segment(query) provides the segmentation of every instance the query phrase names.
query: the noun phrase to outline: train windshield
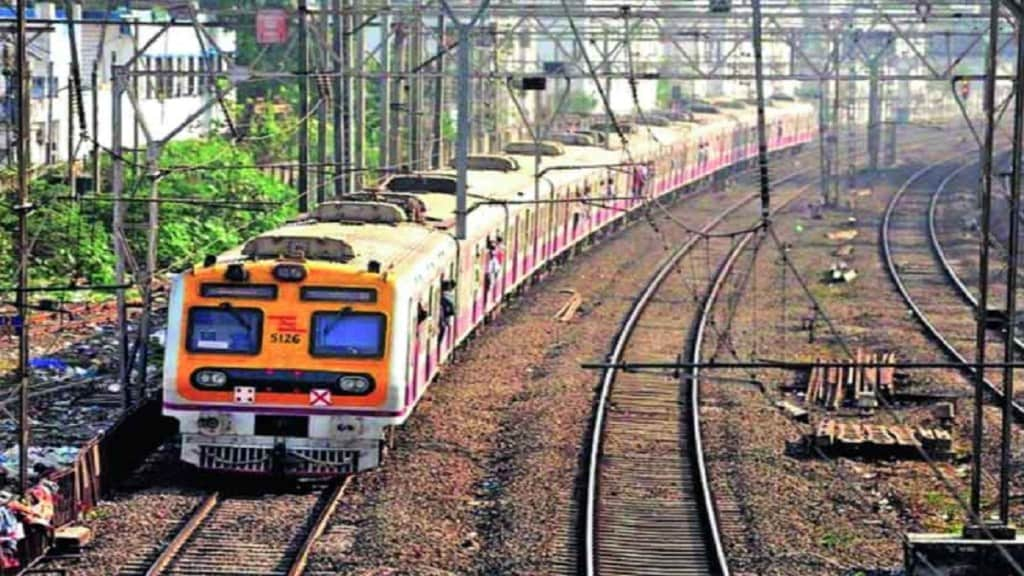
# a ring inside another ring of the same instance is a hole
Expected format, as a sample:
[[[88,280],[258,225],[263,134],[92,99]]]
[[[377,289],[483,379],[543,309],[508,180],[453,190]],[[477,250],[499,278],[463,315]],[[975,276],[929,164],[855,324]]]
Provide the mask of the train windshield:
[[[383,356],[385,339],[386,319],[382,313],[361,313],[342,310],[338,312],[316,312],[313,316],[313,339],[311,352],[315,356],[322,356],[352,358],[379,358]]]
[[[189,315],[188,340],[188,350],[192,352],[217,353],[257,354],[259,350],[261,339],[263,313],[258,309],[225,306],[216,308],[191,308]]]

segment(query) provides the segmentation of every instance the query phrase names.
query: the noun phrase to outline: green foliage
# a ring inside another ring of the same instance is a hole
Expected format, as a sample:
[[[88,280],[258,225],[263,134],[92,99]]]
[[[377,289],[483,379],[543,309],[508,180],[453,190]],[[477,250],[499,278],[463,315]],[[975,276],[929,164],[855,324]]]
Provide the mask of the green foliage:
[[[253,154],[218,137],[208,139],[172,142],[161,155],[161,165],[173,171],[159,181],[160,197],[189,199],[201,202],[222,202],[228,204],[251,202],[272,202],[278,205],[259,208],[239,208],[235,206],[211,206],[169,202],[161,205],[161,220],[158,259],[160,267],[180,266],[202,258],[206,254],[220,252],[237,245],[252,235],[281,224],[295,212],[295,192],[267,174],[252,168],[241,168],[253,164]],[[129,214],[132,219],[142,221],[148,205],[141,203],[130,206]],[[130,240],[133,246],[145,246],[145,231],[140,229],[131,234]],[[202,170],[172,170],[180,166],[199,166]]]
[[[580,115],[588,115],[592,113],[598,104],[597,98],[592,95],[585,92],[573,91],[567,96],[567,100],[565,104],[566,113]]]
[[[112,281],[113,258],[108,227],[97,219],[97,207],[89,203],[69,201],[70,192],[65,184],[52,184],[40,178],[31,184],[30,198],[35,208],[29,215],[28,235],[32,246],[30,264],[30,282],[35,285],[67,284],[74,280],[80,283],[106,284]],[[17,240],[17,214],[9,208],[16,203],[15,191],[11,190],[4,196],[5,206],[0,212],[0,224],[7,233],[0,235],[0,282],[8,286],[15,281],[15,247]]]
[[[161,198],[208,202],[223,202],[224,206],[166,202],[160,204],[158,263],[160,269],[188,265],[211,253],[218,253],[242,243],[246,238],[281,224],[295,213],[296,192],[255,168],[241,168],[253,164],[252,154],[219,137],[209,139],[172,142],[161,157],[161,166],[171,171],[158,182]],[[112,284],[114,261],[109,198],[74,200],[65,182],[50,183],[40,178],[33,182],[30,197],[36,208],[29,214],[29,235],[32,241],[31,283],[38,286],[67,284],[73,280],[81,284]],[[17,237],[17,215],[11,208],[17,199],[9,186],[0,209],[0,225],[6,233],[0,234],[0,283],[8,287],[15,281],[14,248]],[[145,254],[149,202],[129,202],[126,214],[126,234],[137,261],[142,262]],[[126,196],[144,199],[150,192],[149,179],[129,177]],[[276,204],[258,208],[241,208],[236,205],[245,202],[270,202]],[[199,170],[173,170],[181,166],[203,167]]]
[[[853,535],[842,530],[834,530],[826,533],[819,538],[819,544],[824,547],[833,551],[844,550],[848,548],[854,543],[855,539]]]
[[[662,110],[666,110],[670,108],[673,100],[672,96],[673,88],[672,84],[668,80],[660,79],[657,81],[656,96],[657,107]]]

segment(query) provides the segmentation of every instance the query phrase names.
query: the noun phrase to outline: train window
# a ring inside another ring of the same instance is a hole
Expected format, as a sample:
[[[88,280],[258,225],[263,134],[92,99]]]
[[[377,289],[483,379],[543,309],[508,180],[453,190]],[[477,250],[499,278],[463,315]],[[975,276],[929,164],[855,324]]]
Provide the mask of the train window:
[[[332,312],[314,312],[313,317],[313,336],[311,340],[311,355],[323,357],[354,358],[382,358],[384,350],[386,329],[386,317],[379,313],[362,313],[344,310]]]
[[[220,307],[197,307],[190,309],[187,333],[187,348],[189,352],[231,354],[257,354],[261,348],[263,313],[259,309],[249,308],[238,308],[231,306]]]

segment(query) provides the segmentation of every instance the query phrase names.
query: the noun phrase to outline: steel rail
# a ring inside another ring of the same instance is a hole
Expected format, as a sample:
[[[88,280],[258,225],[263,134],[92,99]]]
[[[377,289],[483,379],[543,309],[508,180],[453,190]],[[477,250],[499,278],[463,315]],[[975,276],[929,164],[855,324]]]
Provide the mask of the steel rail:
[[[585,497],[584,555],[586,575],[594,576],[598,574],[596,559],[597,538],[596,527],[599,470],[606,416],[610,401],[611,389],[618,371],[614,367],[603,371],[597,403],[594,410],[593,431],[587,468],[587,480]],[[653,277],[649,279],[627,315],[615,337],[608,363],[617,364],[621,362],[622,356],[640,318],[653,296],[682,258],[688,254],[701,239],[701,235],[692,235],[688,240],[677,248],[660,266]],[[701,234],[710,232],[729,216],[759,197],[758,192],[752,192],[728,207],[700,229]],[[811,170],[807,169],[778,181],[776,186]]]
[[[219,493],[215,492],[208,495],[194,511],[188,521],[176,534],[154,561],[146,572],[145,576],[157,576],[165,571],[186,543],[196,532],[219,502],[220,498]]]
[[[696,364],[700,362],[707,329],[718,296],[739,256],[757,232],[748,232],[732,248],[721,265],[703,304],[691,344],[691,361],[696,365],[690,370],[690,427],[696,469],[700,480],[699,484],[708,530],[712,537],[718,573],[723,576],[730,576],[728,561],[721,538],[715,501],[704,455],[700,414],[700,393],[699,368]],[[795,194],[794,198],[801,196],[807,187]]]
[[[627,314],[615,337],[603,371],[594,412],[589,453],[586,466],[586,484],[583,497],[585,502],[583,537],[584,542],[583,551],[584,569],[582,573],[588,576],[595,576],[599,573],[596,559],[597,541],[596,525],[597,511],[599,467],[606,416],[610,403],[611,390],[622,361],[622,356],[639,319],[653,296],[669,274],[696,244],[700,236],[694,235],[671,254],[649,280]],[[734,212],[759,197],[756,190],[729,207],[700,229],[701,234],[708,233]],[[810,167],[791,174],[775,182],[776,187],[801,175],[813,172],[816,167]],[[791,202],[805,193],[809,186],[790,199],[776,207],[773,213],[782,210]],[[930,139],[926,138],[922,143],[916,143],[915,148],[929,145]],[[722,555],[720,541],[717,546],[716,555]],[[693,363],[695,368],[699,368],[699,361]]]
[[[583,533],[583,545],[584,575],[595,576],[599,573],[596,558],[597,540],[596,527],[599,467],[606,416],[610,402],[611,389],[618,371],[617,365],[623,364],[622,356],[638,321],[654,294],[669,274],[678,264],[681,259],[689,253],[700,239],[700,235],[694,235],[671,254],[649,280],[627,314],[615,337],[606,364],[610,365],[603,370],[593,420],[589,454],[586,466],[586,484],[584,494],[585,507]],[[758,198],[756,190],[730,206],[700,229],[701,234],[707,234],[735,211]],[[800,176],[814,171],[817,167],[813,166],[798,171],[776,181],[774,185],[779,186]],[[776,207],[776,211],[783,209],[789,202]],[[929,145],[927,138],[922,145]],[[801,191],[794,199],[805,192]]]
[[[931,321],[911,295],[899,272],[894,259],[890,232],[892,217],[900,200],[915,182],[926,174],[942,165],[947,160],[943,160],[924,167],[909,177],[888,203],[881,225],[881,247],[888,274],[914,315],[925,328],[929,336],[938,343],[943,350],[959,364],[962,370],[971,375],[976,375],[976,368]],[[941,248],[934,224],[934,200],[938,194],[933,193],[928,216],[930,247],[946,273],[946,279],[957,287],[960,296],[969,301],[973,301],[973,296],[962,291],[967,289],[953,271]],[[987,378],[983,378],[987,392],[1000,400],[1003,392]],[[1016,420],[1024,423],[1024,407],[1015,402],[1013,414]],[[939,185],[940,190],[966,166],[960,166],[945,178]]]
[[[946,255],[939,238],[935,221],[939,199],[946,190],[951,181],[972,164],[965,164],[946,177],[932,195],[929,203],[928,218],[929,238],[931,246],[947,277],[957,290],[963,299],[977,314],[979,305],[977,299],[957,273]],[[1013,412],[1018,421],[1024,422],[1024,406],[1017,402],[1013,402]],[[987,386],[998,398],[1002,398],[1002,392],[986,379]],[[1019,338],[1013,338],[1014,348],[1020,351],[1024,351],[1024,342]],[[968,364],[972,367],[971,374],[975,372],[973,364]]]
[[[200,540],[199,531],[214,515],[213,511],[224,502],[220,493],[215,492],[210,494],[195,508],[190,517],[145,572],[145,576],[157,576],[174,572],[176,568],[172,566],[189,544]],[[347,476],[341,481],[333,484],[326,499],[318,508],[315,518],[308,528],[299,528],[304,531],[300,544],[292,556],[287,559],[287,571],[281,571],[289,576],[300,576],[305,572],[313,547],[325,530],[333,514],[350,484],[352,476]],[[207,570],[210,566],[201,566],[200,569]],[[190,571],[196,570],[194,566]]]
[[[301,576],[306,568],[310,554],[314,545],[323,533],[328,523],[351,481],[352,476],[346,476],[342,482],[336,484],[327,502],[321,509],[313,525],[307,533],[300,548],[287,572],[287,576]]]
[[[587,469],[587,480],[585,496],[584,558],[586,575],[595,576],[599,573],[596,559],[597,539],[596,517],[597,513],[599,468],[606,422],[606,415],[610,402],[611,390],[618,371],[613,367],[603,372],[594,418],[593,431]],[[690,253],[702,236],[695,234],[672,253],[661,265],[645,286],[627,315],[615,338],[609,358],[610,365],[619,363],[640,318],[651,300],[665,280],[685,256]],[[715,550],[715,556],[723,574],[728,574],[724,553],[717,531],[717,523],[710,497],[706,472],[701,470],[700,476],[705,496],[704,503]],[[745,196],[710,220],[700,230],[701,235],[709,233],[733,213],[759,198],[759,193],[755,191]],[[814,171],[812,167],[792,174],[776,182],[775,187]],[[777,212],[811,188],[811,184],[806,184],[793,198],[777,207],[773,212]],[[741,235],[745,240],[736,245],[745,245],[756,231],[752,231]],[[728,276],[728,269],[720,272],[721,276]],[[703,458],[699,458],[699,466],[703,468]],[[698,431],[699,422],[694,421]]]

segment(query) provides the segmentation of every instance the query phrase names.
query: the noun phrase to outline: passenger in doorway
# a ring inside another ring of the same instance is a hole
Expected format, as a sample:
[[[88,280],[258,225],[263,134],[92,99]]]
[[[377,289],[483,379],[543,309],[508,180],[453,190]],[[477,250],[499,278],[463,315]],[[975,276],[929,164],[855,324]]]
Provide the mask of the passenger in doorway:
[[[634,197],[642,197],[648,180],[649,172],[647,165],[643,164],[639,164],[635,166],[634,165],[632,183],[632,193]]]
[[[503,239],[498,235],[493,242],[489,245],[489,256],[487,272],[491,282],[492,287],[497,286],[503,266],[504,256]]]
[[[504,258],[503,242],[501,236],[497,236],[492,240],[488,240],[487,245],[487,258],[485,272],[485,298],[488,302],[496,296],[491,292],[497,286],[503,266],[502,266]]]
[[[439,329],[439,345],[443,344],[445,336],[455,314],[456,309],[455,298],[455,282],[451,280],[441,280],[441,297],[440,301],[441,309],[441,319]]]

